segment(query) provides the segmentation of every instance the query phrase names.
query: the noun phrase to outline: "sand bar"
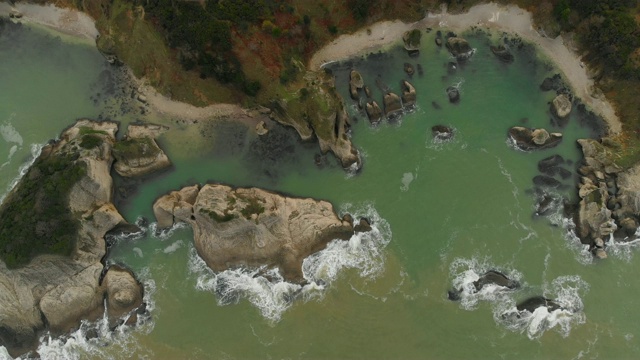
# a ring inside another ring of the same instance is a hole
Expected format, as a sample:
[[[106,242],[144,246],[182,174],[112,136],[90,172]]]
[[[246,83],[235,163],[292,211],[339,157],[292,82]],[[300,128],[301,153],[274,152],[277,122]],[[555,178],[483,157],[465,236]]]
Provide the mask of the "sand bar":
[[[441,28],[458,32],[464,31],[473,26],[498,30],[518,35],[526,41],[535,44],[545,56],[552,60],[562,73],[574,92],[588,107],[607,122],[610,134],[619,134],[622,130],[622,126],[613,106],[596,88],[579,56],[566,45],[560,36],[554,39],[543,36],[535,30],[530,12],[513,5],[506,6],[489,3],[472,7],[466,14],[449,14],[444,7],[440,14],[429,13],[423,20],[410,24],[397,21],[385,21],[374,24],[353,34],[343,35],[318,51],[309,62],[310,70],[317,70],[328,63],[363,54],[395,44],[402,36],[404,32],[411,29]]]

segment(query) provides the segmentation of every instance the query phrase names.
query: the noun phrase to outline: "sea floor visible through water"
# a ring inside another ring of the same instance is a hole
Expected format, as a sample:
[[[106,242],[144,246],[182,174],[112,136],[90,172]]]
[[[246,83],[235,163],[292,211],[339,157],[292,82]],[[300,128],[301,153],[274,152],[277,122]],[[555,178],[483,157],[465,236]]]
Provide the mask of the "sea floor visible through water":
[[[606,261],[594,261],[570,232],[570,220],[564,216],[561,204],[549,216],[535,216],[536,193],[531,179],[538,174],[537,161],[557,153],[563,156],[573,174],[556,193],[575,202],[576,168],[581,156],[575,139],[599,135],[590,116],[575,110],[564,128],[551,125],[549,105],[556,93],[540,91],[541,80],[556,73],[552,64],[537,55],[534,48],[509,41],[516,60],[510,64],[501,63],[488,48],[504,40],[501,35],[472,31],[462,34],[476,51],[470,59],[460,64],[434,42],[435,31],[423,35],[419,57],[410,57],[401,46],[330,66],[353,121],[352,138],[363,158],[363,169],[357,174],[346,173],[329,154],[316,166],[317,144],[301,144],[294,131],[276,126],[263,138],[244,125],[229,121],[203,122],[186,127],[171,119],[151,118],[129,96],[130,89],[94,48],[70,42],[42,29],[6,24],[0,28],[0,54],[4,62],[0,70],[0,160],[0,189],[9,188],[37,149],[78,118],[157,121],[172,127],[158,140],[175,164],[170,170],[139,182],[118,183],[118,208],[131,223],[143,218],[149,220],[144,236],[119,240],[111,247],[108,261],[125,264],[136,272],[144,284],[151,317],[138,327],[122,327],[111,333],[104,324],[87,324],[67,338],[43,338],[38,353],[44,358],[168,358],[425,358],[429,359],[526,358],[634,358],[640,356],[636,338],[640,333],[631,314],[640,303],[634,279],[640,268],[633,245],[616,245]],[[339,212],[370,218],[375,230],[343,242],[335,242],[304,262],[304,271],[311,284],[303,287],[258,277],[254,268],[213,274],[194,253],[191,230],[184,226],[157,234],[151,208],[156,197],[185,185],[217,181],[236,186],[256,186],[288,194],[330,200]],[[348,95],[349,70],[359,70],[378,103],[382,103],[382,87],[400,93],[400,80],[409,80],[417,90],[417,105],[397,118],[372,127]],[[517,125],[563,132],[564,138],[558,147],[537,152],[516,151],[507,140],[507,129]],[[520,289],[508,292],[491,287],[476,294],[468,285],[489,268],[500,271],[521,282]],[[515,316],[514,304],[536,294],[556,299],[565,309],[552,312],[542,309],[529,316]],[[438,124],[454,127],[456,136],[449,142],[433,141],[431,127]],[[456,85],[462,95],[459,104],[449,104],[445,88]],[[447,291],[455,287],[464,289],[458,302],[448,300]],[[403,71],[404,62],[423,69],[408,77]],[[92,340],[84,336],[93,325],[101,336]]]

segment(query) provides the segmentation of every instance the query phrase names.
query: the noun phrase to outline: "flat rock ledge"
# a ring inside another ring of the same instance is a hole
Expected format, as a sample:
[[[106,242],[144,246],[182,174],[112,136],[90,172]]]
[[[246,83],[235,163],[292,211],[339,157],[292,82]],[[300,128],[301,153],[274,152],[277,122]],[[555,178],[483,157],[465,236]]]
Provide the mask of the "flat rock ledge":
[[[239,267],[277,267],[288,282],[303,283],[302,260],[310,255],[325,248],[328,243],[335,239],[348,240],[354,233],[353,220],[339,218],[329,202],[306,198],[296,198],[288,197],[256,188],[232,188],[228,186],[216,184],[208,184],[201,187],[197,185],[190,186],[163,196],[155,202],[153,209],[159,228],[168,228],[176,222],[185,222],[192,226],[196,250],[210,268],[217,272]]]
[[[121,176],[126,177],[139,177],[165,169],[171,166],[171,162],[165,153],[158,145],[155,138],[164,132],[169,129],[164,126],[152,124],[130,124],[128,128],[125,138],[117,142],[114,147],[113,151],[116,161],[114,167],[115,171]]]

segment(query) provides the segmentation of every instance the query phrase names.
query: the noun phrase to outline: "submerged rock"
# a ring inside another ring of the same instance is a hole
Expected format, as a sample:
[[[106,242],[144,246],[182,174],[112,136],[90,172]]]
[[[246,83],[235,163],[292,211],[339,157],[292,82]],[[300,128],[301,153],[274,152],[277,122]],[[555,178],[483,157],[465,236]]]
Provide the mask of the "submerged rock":
[[[455,103],[459,102],[460,98],[460,93],[458,88],[453,86],[451,86],[446,89],[446,90],[449,100],[451,103]]]
[[[451,127],[443,125],[436,125],[432,127],[432,134],[434,138],[435,139],[443,141],[449,140],[453,138],[454,134],[454,129]]]
[[[537,186],[549,188],[557,188],[561,186],[561,183],[557,180],[551,177],[542,175],[538,175],[533,178],[533,183]]]
[[[302,274],[302,260],[312,254],[325,248],[328,242],[335,239],[348,239],[354,234],[354,229],[350,223],[339,218],[330,203],[318,200],[286,197],[278,194],[255,188],[243,188],[235,189],[224,185],[208,184],[200,188],[195,199],[182,199],[179,206],[175,206],[176,195],[186,189],[166,195],[156,201],[153,209],[172,216],[175,220],[185,222],[191,225],[194,231],[195,249],[213,271],[220,271],[239,266],[256,268],[261,266],[278,267],[286,280],[294,282],[304,282]],[[192,193],[194,187],[189,187],[187,192]]]
[[[506,63],[510,63],[514,61],[514,56],[512,55],[508,49],[506,49],[503,45],[500,45],[496,46],[490,46],[490,49],[494,55],[496,55],[501,61]]]
[[[553,133],[549,134],[545,129],[531,129],[517,126],[511,128],[508,133],[510,138],[514,141],[516,147],[524,151],[540,150],[555,147],[562,141],[562,134],[558,133]]]
[[[415,71],[413,65],[412,65],[409,63],[404,63],[404,70],[407,75],[411,76],[413,75]]]

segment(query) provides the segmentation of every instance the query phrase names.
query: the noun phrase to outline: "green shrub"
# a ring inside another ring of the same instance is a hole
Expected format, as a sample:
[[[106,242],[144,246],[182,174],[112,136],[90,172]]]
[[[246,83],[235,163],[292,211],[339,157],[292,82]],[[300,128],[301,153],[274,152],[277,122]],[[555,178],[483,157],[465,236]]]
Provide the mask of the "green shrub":
[[[90,135],[84,135],[81,140],[80,142],[80,146],[85,149],[92,149],[98,146],[102,143],[102,139],[98,136],[89,134]]]

